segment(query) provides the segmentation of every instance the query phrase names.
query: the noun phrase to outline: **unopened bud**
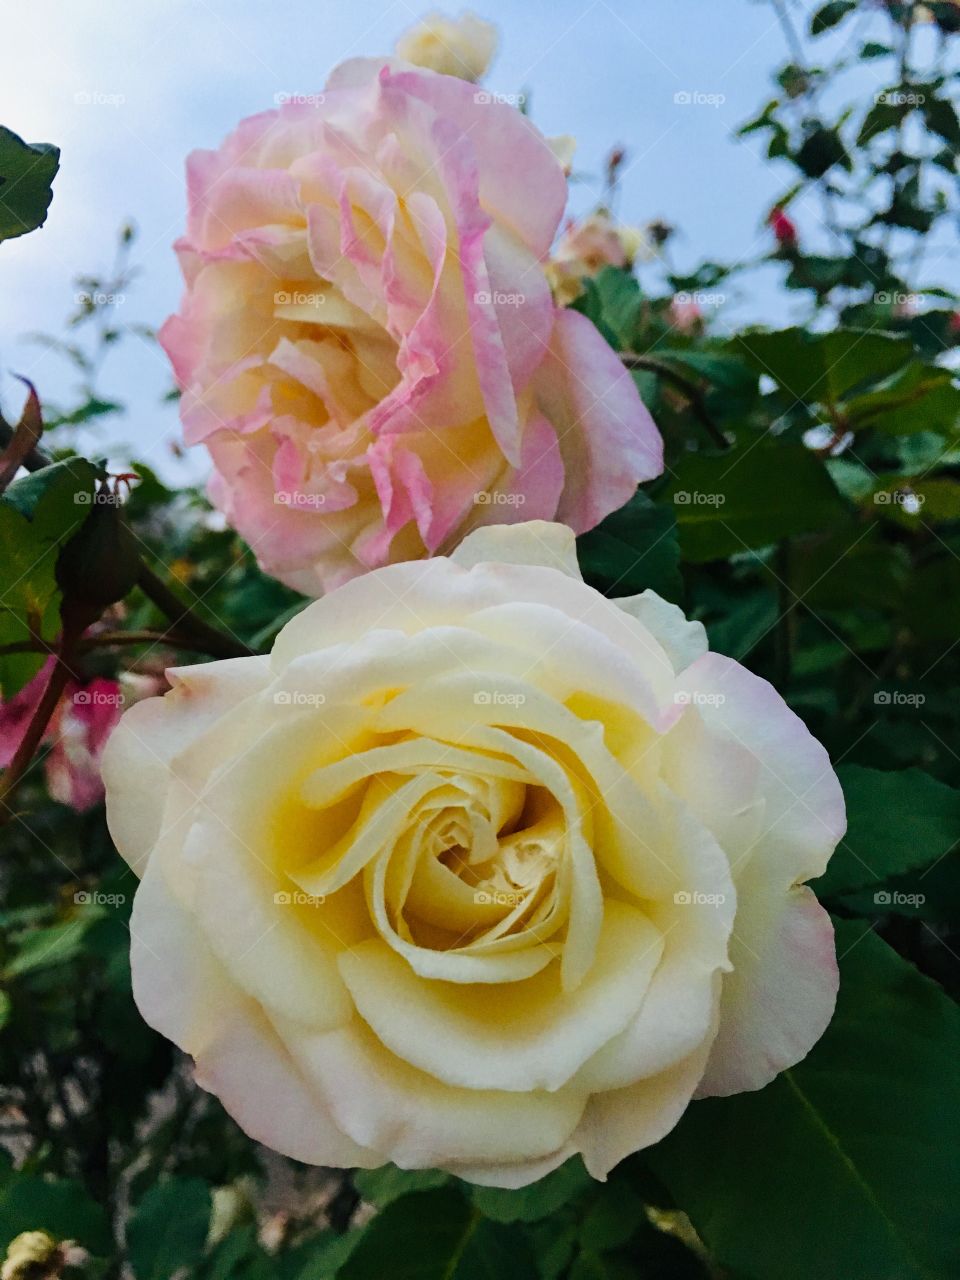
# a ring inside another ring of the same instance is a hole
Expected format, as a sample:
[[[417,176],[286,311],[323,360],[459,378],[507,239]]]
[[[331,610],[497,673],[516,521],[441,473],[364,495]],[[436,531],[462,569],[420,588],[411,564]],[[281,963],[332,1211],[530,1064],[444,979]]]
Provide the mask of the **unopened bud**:
[[[108,482],[100,482],[89,515],[75,535],[66,544],[60,553],[56,568],[56,579],[63,593],[65,605],[96,610],[96,617],[108,606],[124,598],[136,583],[139,571],[139,555],[134,537],[124,517],[116,492],[110,489]]]
[[[14,1238],[10,1243],[0,1271],[0,1280],[31,1280],[38,1275],[49,1274],[39,1269],[56,1262],[61,1258],[58,1242],[46,1232],[41,1230],[25,1231]]]

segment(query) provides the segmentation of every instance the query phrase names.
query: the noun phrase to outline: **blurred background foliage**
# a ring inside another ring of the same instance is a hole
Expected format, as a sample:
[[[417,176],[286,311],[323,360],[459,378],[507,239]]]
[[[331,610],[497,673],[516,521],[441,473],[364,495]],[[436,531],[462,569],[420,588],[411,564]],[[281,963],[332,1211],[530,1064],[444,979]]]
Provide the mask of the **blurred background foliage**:
[[[183,1055],[144,1025],[131,999],[127,924],[135,881],[112,850],[100,805],[69,807],[37,766],[5,797],[0,870],[0,1252],[3,1280],[64,1276],[213,1280],[417,1280],[665,1278],[672,1280],[949,1280],[960,1273],[957,1170],[960,959],[960,707],[960,391],[956,379],[960,310],[924,255],[935,227],[957,228],[959,4],[839,0],[819,6],[772,1],[784,28],[785,62],[771,70],[771,95],[739,131],[761,141],[784,176],[762,263],[780,265],[784,296],[805,301],[806,320],[784,328],[719,333],[712,308],[759,263],[706,263],[681,275],[671,269],[672,226],[646,227],[652,264],[584,266],[571,298],[623,355],[667,442],[666,474],[579,542],[587,579],[614,597],[651,587],[706,624],[712,646],[772,681],[838,764],[851,828],[817,890],[836,915],[842,982],[837,1018],[808,1059],[759,1094],[695,1103],[672,1135],[595,1185],[576,1161],[519,1193],[470,1188],[440,1173],[315,1171],[258,1148],[193,1081]],[[0,688],[8,708],[39,671],[76,607],[78,540],[97,538],[97,572],[111,584],[83,615],[83,687],[158,691],[166,666],[203,657],[208,624],[239,650],[263,649],[304,600],[260,574],[250,553],[194,489],[174,491],[131,453],[132,492],[124,507],[68,502],[70,493],[124,490],[101,460],[75,457],[76,433],[125,410],[104,388],[131,332],[115,323],[115,298],[136,287],[136,230],[125,226],[109,273],[81,279],[64,335],[40,337],[77,370],[75,403],[43,406],[43,446],[57,464],[15,481],[0,502]],[[0,175],[18,186],[0,237],[24,234],[43,221],[58,158],[0,131]],[[612,153],[597,217],[614,219],[619,156]],[[837,57],[821,65],[818,38],[834,29],[851,33]],[[845,76],[871,68],[873,92],[844,98]],[[935,32],[933,60],[914,61],[919,26]],[[811,227],[792,212],[813,192],[820,222]],[[28,398],[22,425],[41,409]]]

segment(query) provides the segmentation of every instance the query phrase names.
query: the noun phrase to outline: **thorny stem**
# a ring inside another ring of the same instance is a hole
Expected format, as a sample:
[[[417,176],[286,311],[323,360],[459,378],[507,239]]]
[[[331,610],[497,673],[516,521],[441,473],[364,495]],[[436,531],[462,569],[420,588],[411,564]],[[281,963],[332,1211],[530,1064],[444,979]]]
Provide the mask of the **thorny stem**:
[[[729,448],[729,442],[710,414],[706,404],[704,393],[699,386],[668,364],[650,356],[642,356],[631,353],[620,353],[625,368],[652,371],[667,381],[671,382],[684,392],[698,421],[703,425],[714,444],[723,449]]]

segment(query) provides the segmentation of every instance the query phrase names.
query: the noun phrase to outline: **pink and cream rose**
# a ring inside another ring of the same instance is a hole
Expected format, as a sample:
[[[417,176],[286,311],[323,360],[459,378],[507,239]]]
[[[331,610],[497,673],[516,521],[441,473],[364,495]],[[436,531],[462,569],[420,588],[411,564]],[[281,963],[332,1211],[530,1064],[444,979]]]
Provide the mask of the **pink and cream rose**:
[[[134,995],[146,1020],[195,1058],[197,1076],[251,1136],[298,1160],[325,1165],[440,1167],[482,1184],[521,1187],[579,1152],[595,1178],[672,1129],[692,1097],[758,1089],[805,1056],[831,1019],[838,981],[831,921],[804,882],[821,874],[845,826],[842,794],[826,753],[770,685],[728,658],[708,652],[703,627],[652,593],[610,601],[581,581],[569,528],[535,522],[474,531],[452,556],[392,565],[355,579],[309,606],[280,632],[271,655],[176,670],[170,695],[134,706],[111,737],[104,762],[109,826],[120,851],[140,878],[131,924]]]
[[[544,137],[517,110],[460,79],[394,62],[355,60],[338,67],[323,93],[247,119],[217,151],[197,151],[188,162],[189,208],[187,234],[177,246],[186,286],[183,304],[160,333],[182,391],[181,413],[187,443],[206,445],[214,462],[211,497],[253,548],[266,572],[313,596],[376,566],[445,552],[477,525],[557,518],[581,533],[627,502],[638,484],[662,472],[662,442],[629,374],[586,317],[557,308],[544,269],[566,199],[565,173]]]

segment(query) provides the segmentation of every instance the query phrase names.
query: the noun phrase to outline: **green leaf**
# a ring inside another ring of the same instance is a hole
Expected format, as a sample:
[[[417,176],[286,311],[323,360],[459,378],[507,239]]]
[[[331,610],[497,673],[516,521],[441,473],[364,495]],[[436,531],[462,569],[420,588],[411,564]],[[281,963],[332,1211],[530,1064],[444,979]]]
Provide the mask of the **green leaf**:
[[[762,639],[772,633],[780,612],[776,596],[771,590],[760,590],[748,594],[741,592],[719,619],[708,627],[710,649],[742,662]]]
[[[507,1275],[518,1280],[537,1280],[537,1270],[528,1242],[520,1229],[493,1222],[485,1222],[460,1191],[453,1187],[416,1192],[392,1201],[366,1227],[360,1239],[337,1274],[339,1280],[381,1280],[388,1275],[394,1280],[490,1280]]]
[[[862,148],[868,144],[873,138],[890,129],[898,127],[901,121],[913,108],[909,104],[887,99],[881,96],[867,114],[864,119],[857,137],[857,145]]]
[[[666,599],[677,601],[683,592],[680,574],[676,516],[670,508],[655,504],[644,492],[639,491],[632,500],[591,531],[579,538],[577,544],[578,561],[585,578],[615,595],[623,595],[651,588]]]
[[[960,842],[960,792],[915,768],[890,772],[854,765],[841,765],[838,770],[847,805],[848,829],[823,876],[813,883],[814,891],[821,897],[848,893],[867,886],[882,884],[893,876],[930,867]],[[890,691],[880,691],[878,697],[892,698]]]
[[[52,196],[51,184],[59,168],[59,149],[45,144],[28,144],[7,128],[0,126],[0,241],[16,237],[35,229],[44,223]]]
[[[960,148],[960,120],[952,103],[945,99],[927,95],[922,106],[923,115],[929,128],[942,137],[955,149]]]
[[[810,26],[811,35],[817,36],[839,24],[846,16],[856,8],[856,0],[831,0],[813,15]]]
[[[833,167],[838,164],[847,169],[851,169],[851,161],[838,130],[817,125],[808,135],[794,157],[795,163],[806,176],[812,178],[821,178]]]
[[[338,1274],[338,1280],[380,1280],[387,1274],[394,1280],[450,1280],[456,1273],[456,1267],[479,1220],[479,1215],[456,1188],[451,1187],[416,1192],[391,1201],[370,1223]]]
[[[95,922],[98,916],[93,912],[86,912],[71,919],[47,927],[30,930],[24,936],[23,943],[3,970],[6,980],[72,961],[82,951],[85,933]]]
[[[844,413],[851,429],[860,430],[868,428],[896,435],[904,435],[927,431],[948,435],[956,433],[960,417],[960,390],[956,387],[950,370],[914,361],[885,379],[876,389],[848,399]]]
[[[822,463],[811,451],[796,443],[772,440],[723,453],[686,454],[678,460],[664,494],[674,504],[682,555],[687,561],[700,562],[716,559],[749,549],[766,546],[785,537],[830,525],[844,510],[842,501]]]
[[[798,327],[771,333],[751,332],[737,337],[733,344],[758,371],[771,377],[799,403],[838,403],[860,384],[874,384],[908,362],[913,354],[911,342],[905,338],[868,330],[838,329],[826,334],[809,334]]]
[[[137,1280],[168,1280],[181,1268],[194,1266],[201,1256],[208,1232],[211,1212],[211,1191],[207,1183],[197,1178],[166,1178],[152,1186],[139,1202],[130,1218],[127,1230],[128,1255]]]
[[[72,1180],[50,1181],[38,1176],[16,1174],[0,1188],[0,1250],[5,1250],[11,1240],[24,1231],[44,1230],[58,1240],[73,1239],[94,1254],[105,1255],[112,1251],[110,1227],[105,1211],[93,1201],[79,1182]]]
[[[960,1012],[935,984],[918,973],[859,922],[837,922],[841,975],[837,1013],[822,1039],[805,1060],[758,1093],[694,1103],[675,1131],[649,1152],[649,1163],[693,1223],[719,1264],[748,1280],[953,1280],[960,1271],[960,1191],[955,1153],[960,1142],[960,1102],[956,1064],[960,1050]]]
[[[574,1157],[538,1182],[516,1190],[506,1190],[474,1186],[469,1189],[472,1202],[487,1218],[504,1223],[537,1221],[555,1212],[594,1184],[578,1156]]]
[[[921,477],[914,482],[910,477],[879,475],[875,478],[874,492],[871,505],[878,515],[907,529],[928,531],[931,526],[957,521],[960,517],[960,483],[945,476]]]
[[[28,641],[32,626],[41,629],[44,639],[53,640],[60,629],[56,606],[60,596],[54,572],[59,549],[82,525],[90,514],[96,475],[93,465],[81,458],[71,458],[13,482],[0,499],[0,545],[4,550],[0,562],[0,645]],[[43,656],[19,656],[0,659],[0,692],[8,699],[41,667]]]
[[[353,1177],[354,1186],[364,1200],[381,1208],[402,1196],[415,1192],[439,1188],[450,1181],[450,1176],[439,1170],[402,1170],[391,1163],[378,1169],[358,1170]]]
[[[631,349],[642,300],[639,286],[635,278],[625,269],[606,266],[594,277],[585,282],[585,291],[574,304],[574,309],[579,310],[594,322],[614,348],[618,350]]]
[[[873,41],[867,41],[862,46],[860,52],[860,56],[865,59],[872,59],[890,55],[894,53],[893,48],[888,45]]]

